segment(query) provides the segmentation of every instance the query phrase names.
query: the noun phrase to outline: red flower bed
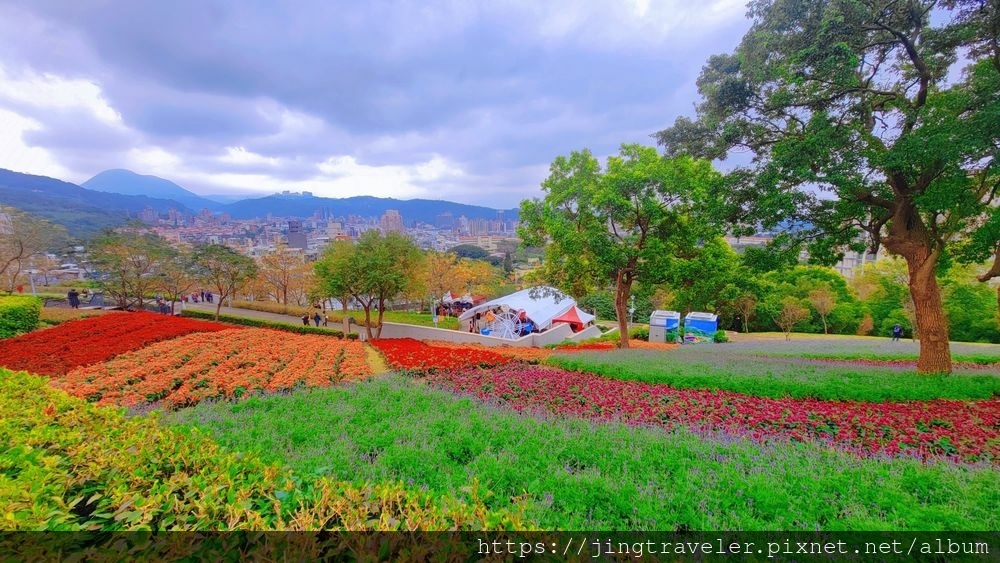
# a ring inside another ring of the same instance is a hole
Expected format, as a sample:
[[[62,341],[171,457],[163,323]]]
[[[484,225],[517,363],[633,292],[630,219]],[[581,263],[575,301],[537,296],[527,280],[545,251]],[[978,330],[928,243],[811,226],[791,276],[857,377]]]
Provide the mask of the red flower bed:
[[[151,343],[170,339],[190,333],[223,330],[233,328],[223,324],[192,319],[144,312],[126,313],[122,312],[66,322],[50,329],[36,331],[14,338],[0,341],[0,365],[15,370],[24,370],[38,374],[51,375],[64,374],[76,367],[102,362],[125,352],[139,349]]]
[[[881,403],[761,398],[726,391],[684,390],[665,386],[610,379],[547,367],[518,364],[487,370],[472,369],[437,373],[427,376],[428,381],[446,389],[500,402],[520,411],[541,408],[557,414],[604,420],[621,420],[629,424],[654,424],[670,428],[678,425],[758,438],[782,437],[794,440],[822,442],[863,455],[914,455],[918,457],[945,456],[961,460],[1000,463],[1000,400],[971,401],[940,400],[903,403]]]
[[[370,343],[385,356],[388,363],[393,369],[421,372],[429,372],[447,369],[455,369],[478,366],[483,367],[499,365],[513,361],[512,357],[479,348],[469,348],[435,347],[414,339],[406,338],[402,339],[384,339],[374,340]]]

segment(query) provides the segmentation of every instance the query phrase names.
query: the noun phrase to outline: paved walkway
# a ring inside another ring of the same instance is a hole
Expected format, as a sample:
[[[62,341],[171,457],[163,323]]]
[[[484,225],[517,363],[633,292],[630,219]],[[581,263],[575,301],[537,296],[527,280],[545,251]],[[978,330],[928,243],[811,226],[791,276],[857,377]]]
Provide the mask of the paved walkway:
[[[302,326],[302,321],[300,316],[274,313],[241,308],[235,308],[224,306],[220,309],[220,314],[248,318],[258,319],[292,325]],[[207,312],[214,314],[216,309],[216,304],[200,302],[198,303],[184,303],[184,310],[195,310]],[[343,323],[331,321],[329,326],[319,328],[325,328],[333,330],[343,330]],[[310,319],[310,326],[316,326]],[[179,303],[174,309],[179,311]],[[356,329],[357,325],[352,325],[352,328]]]

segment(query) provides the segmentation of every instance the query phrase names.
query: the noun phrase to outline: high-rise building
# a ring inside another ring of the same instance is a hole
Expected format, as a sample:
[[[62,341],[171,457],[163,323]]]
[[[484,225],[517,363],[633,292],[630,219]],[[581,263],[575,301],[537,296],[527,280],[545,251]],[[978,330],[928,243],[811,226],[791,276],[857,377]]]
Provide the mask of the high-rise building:
[[[6,213],[0,207],[0,234],[8,235],[13,234],[13,224],[10,216]]]
[[[402,217],[397,210],[387,210],[380,219],[380,227],[383,233],[387,233],[391,231],[404,232],[404,226]]]
[[[455,224],[454,218],[451,212],[445,212],[444,213],[438,214],[435,219],[435,226],[440,229],[453,229]]]
[[[306,234],[303,228],[301,221],[295,220],[288,220],[288,226],[287,243],[290,248],[307,249],[307,241]]]
[[[155,210],[148,206],[147,206],[140,212],[139,217],[143,222],[150,223],[156,223],[158,219],[158,215]]]

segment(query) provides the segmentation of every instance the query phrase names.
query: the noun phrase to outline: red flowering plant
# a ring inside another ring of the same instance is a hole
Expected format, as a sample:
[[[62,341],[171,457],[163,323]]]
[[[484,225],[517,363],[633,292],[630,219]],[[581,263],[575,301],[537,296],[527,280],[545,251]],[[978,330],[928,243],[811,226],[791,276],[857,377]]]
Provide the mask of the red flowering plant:
[[[884,403],[757,397],[726,391],[674,388],[669,386],[611,379],[549,367],[512,364],[491,370],[471,369],[436,372],[427,376],[428,381],[442,388],[506,405],[518,411],[543,409],[556,414],[602,420],[619,420],[636,425],[654,424],[668,429],[679,425],[702,431],[723,432],[757,439],[778,438],[825,443],[863,456],[884,455],[894,456],[907,455],[921,458],[946,457],[956,460],[1000,463],[1000,399],[974,401],[942,400]]]
[[[430,373],[442,370],[472,367],[490,367],[512,362],[515,358],[476,347],[464,348],[456,347],[442,347],[432,346],[414,339],[405,338],[401,339],[380,339],[371,341],[372,345],[384,355],[388,363],[393,369],[416,373]]]
[[[122,353],[139,349],[149,344],[196,332],[218,331],[233,328],[224,324],[144,312],[125,313],[121,312],[65,322],[53,328],[28,333],[15,338],[4,340],[0,346],[0,365],[15,370],[22,370],[45,375],[63,375],[75,367],[90,365],[107,360]]]

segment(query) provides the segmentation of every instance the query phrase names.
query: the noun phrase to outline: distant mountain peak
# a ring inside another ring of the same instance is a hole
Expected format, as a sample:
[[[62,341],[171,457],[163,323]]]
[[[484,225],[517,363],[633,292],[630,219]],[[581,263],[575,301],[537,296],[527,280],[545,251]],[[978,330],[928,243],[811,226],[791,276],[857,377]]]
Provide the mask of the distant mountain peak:
[[[80,185],[91,190],[129,195],[143,195],[151,197],[175,200],[192,209],[199,209],[206,208],[215,210],[222,205],[217,202],[200,196],[169,180],[152,175],[143,175],[127,169],[110,169],[101,172]]]

